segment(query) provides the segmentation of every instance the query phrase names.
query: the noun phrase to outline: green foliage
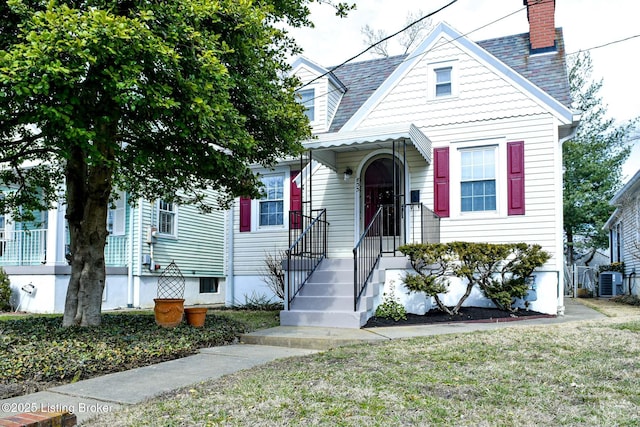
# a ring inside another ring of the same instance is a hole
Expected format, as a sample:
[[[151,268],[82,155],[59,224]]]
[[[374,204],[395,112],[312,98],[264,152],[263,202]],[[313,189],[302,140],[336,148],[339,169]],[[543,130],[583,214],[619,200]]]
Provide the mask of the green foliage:
[[[423,292],[428,296],[434,298],[435,302],[439,309],[450,314],[455,314],[451,310],[442,303],[439,294],[448,292],[448,275],[453,267],[456,259],[449,244],[432,243],[428,244],[410,244],[399,247],[398,250],[409,257],[412,267],[417,274],[407,274],[404,280],[405,286],[412,292]]]
[[[156,326],[153,313],[124,313],[104,315],[101,327],[75,328],[61,328],[61,316],[24,316],[0,321],[0,384],[29,383],[69,382],[177,358],[195,353],[201,348],[233,343],[239,334],[252,331],[257,327],[273,327],[277,322],[266,319],[274,317],[274,313],[252,313],[247,311],[239,315],[232,310],[207,315],[204,328],[192,328],[185,323],[175,328],[169,329]]]
[[[617,126],[613,119],[606,117],[606,105],[598,94],[603,82],[590,82],[592,67],[589,52],[575,55],[569,71],[569,79],[572,97],[581,113],[581,121],[575,137],[563,144],[563,165],[566,171],[563,175],[564,197],[563,203],[564,215],[564,228],[568,246],[567,252],[571,264],[574,254],[597,248],[606,248],[608,244],[608,235],[602,227],[614,210],[609,202],[621,185],[622,166],[629,155],[630,147],[627,141],[637,120]]]
[[[528,289],[527,279],[535,269],[543,265],[551,256],[538,245],[529,245],[524,243],[506,244],[474,243],[470,242],[453,242],[444,244],[415,244],[402,246],[398,249],[409,257],[416,274],[406,275],[405,284],[411,291],[421,291],[434,298],[439,309],[451,314],[456,314],[475,286],[500,309],[511,311],[514,299],[523,297]],[[437,294],[447,292],[447,276],[454,276],[466,280],[467,285],[466,290],[456,305],[452,308],[443,306]]]
[[[251,171],[251,165],[272,166],[279,159],[297,155],[302,149],[301,141],[311,136],[310,124],[296,95],[300,80],[289,76],[289,58],[301,51],[284,28],[286,24],[295,27],[310,26],[308,5],[315,1],[332,5],[341,17],[354,6],[323,0],[261,1],[215,0],[170,0],[155,2],[135,2],[119,0],[60,1],[12,0],[0,4],[0,185],[13,189],[0,199],[0,213],[11,210],[16,221],[38,210],[47,210],[64,189],[69,233],[72,271],[65,309],[65,323],[99,324],[101,279],[104,274],[105,217],[114,187],[129,194],[128,200],[155,200],[196,205],[204,211],[229,206],[236,196],[259,196],[260,179]],[[206,198],[209,190],[216,190],[219,199]]]
[[[0,311],[9,311],[11,308],[10,302],[11,294],[10,281],[8,275],[2,267],[0,267]]]
[[[383,293],[383,302],[376,308],[375,315],[376,317],[385,318],[390,318],[396,321],[403,320],[407,320],[407,315],[405,307],[400,303],[396,299],[393,289],[388,293]]]
[[[624,262],[618,262],[610,264],[602,265],[599,266],[598,271],[599,273],[607,271],[624,273],[625,268],[624,266]]]
[[[283,309],[283,303],[280,301],[274,301],[265,294],[260,294],[254,291],[249,295],[244,294],[245,303],[240,305],[234,305],[233,309],[238,309],[258,311],[268,311],[279,310]]]

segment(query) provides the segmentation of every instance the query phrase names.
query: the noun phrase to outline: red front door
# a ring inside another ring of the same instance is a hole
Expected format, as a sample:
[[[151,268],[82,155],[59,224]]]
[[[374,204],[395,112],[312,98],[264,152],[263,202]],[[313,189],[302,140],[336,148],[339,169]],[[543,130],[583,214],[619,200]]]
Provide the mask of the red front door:
[[[394,168],[391,158],[381,158],[373,161],[366,169],[364,179],[365,183],[364,188],[364,227],[368,226],[378,209],[382,206],[383,235],[388,236],[399,235],[400,215],[399,203],[400,199],[400,169],[397,165],[395,169],[396,177],[394,181]],[[394,182],[396,185],[396,191],[394,191]]]

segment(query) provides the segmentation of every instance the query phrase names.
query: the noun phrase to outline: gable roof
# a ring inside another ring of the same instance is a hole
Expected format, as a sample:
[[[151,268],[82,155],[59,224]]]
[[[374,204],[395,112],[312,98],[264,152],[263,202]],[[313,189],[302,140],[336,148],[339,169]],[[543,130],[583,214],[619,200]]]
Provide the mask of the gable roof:
[[[562,28],[556,28],[556,43],[557,51],[541,54],[531,55],[529,33],[496,38],[477,42],[477,44],[557,100],[567,108],[571,108],[571,100],[565,56],[565,49]]]
[[[349,63],[339,67],[330,67],[331,73],[337,77],[347,89],[340,103],[330,127],[329,132],[337,132],[381,85],[402,62],[406,59],[407,55],[375,59],[366,61]]]
[[[367,107],[376,103],[376,96],[381,96],[386,86],[390,86],[395,77],[404,73],[413,63],[421,58],[441,35],[445,34],[540,98],[568,121],[572,120],[570,91],[565,61],[563,34],[561,29],[556,29],[557,52],[530,55],[528,33],[491,39],[475,43],[469,40],[445,23],[440,23],[412,54],[350,63],[340,66],[328,68],[347,88],[328,132],[337,132],[341,130],[351,130],[353,126],[350,121],[357,122],[359,110],[363,115]]]

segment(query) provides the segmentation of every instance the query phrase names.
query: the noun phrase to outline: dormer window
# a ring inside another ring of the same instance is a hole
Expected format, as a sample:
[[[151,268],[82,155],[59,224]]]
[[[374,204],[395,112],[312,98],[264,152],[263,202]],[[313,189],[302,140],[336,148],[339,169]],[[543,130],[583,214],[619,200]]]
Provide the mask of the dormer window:
[[[435,89],[435,96],[437,97],[452,96],[452,67],[446,67],[444,68],[438,68],[434,69],[435,75],[436,76],[435,81],[436,84]]]
[[[311,123],[315,120],[315,89],[308,89],[306,90],[302,90],[298,92],[301,99],[301,103],[305,108],[305,114],[308,118]]]

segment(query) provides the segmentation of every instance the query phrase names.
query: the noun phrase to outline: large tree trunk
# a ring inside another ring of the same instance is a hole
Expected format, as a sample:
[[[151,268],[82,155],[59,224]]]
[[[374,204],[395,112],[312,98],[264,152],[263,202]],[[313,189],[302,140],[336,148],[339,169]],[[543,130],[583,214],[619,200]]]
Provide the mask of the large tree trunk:
[[[102,296],[106,279],[106,274],[104,250],[107,236],[107,215],[112,184],[112,163],[108,161],[88,165],[87,156],[82,147],[75,147],[67,161],[66,170],[67,209],[66,216],[69,225],[71,273],[66,297],[63,326],[98,326],[101,322],[101,314]],[[113,150],[108,148],[108,137],[115,135],[115,130],[106,125],[92,147],[105,149],[101,152],[107,160],[113,159]]]

